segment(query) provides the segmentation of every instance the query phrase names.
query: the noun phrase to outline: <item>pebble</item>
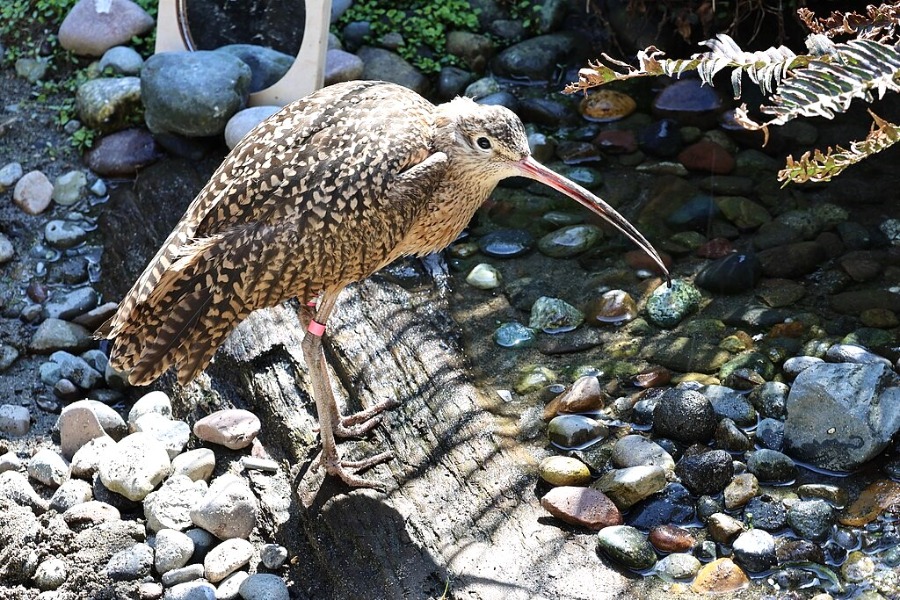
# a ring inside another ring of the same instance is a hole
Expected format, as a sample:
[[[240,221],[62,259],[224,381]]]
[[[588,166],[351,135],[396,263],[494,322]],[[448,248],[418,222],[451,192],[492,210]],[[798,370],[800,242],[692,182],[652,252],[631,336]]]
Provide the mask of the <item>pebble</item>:
[[[194,544],[192,539],[180,531],[171,529],[162,529],[156,533],[154,568],[161,574],[180,568],[186,565],[190,559],[194,549]]]
[[[762,572],[775,565],[777,561],[775,546],[775,541],[772,535],[766,531],[759,529],[751,529],[738,535],[732,546],[733,554],[735,562],[746,570],[752,573]]]
[[[190,510],[191,519],[194,524],[205,529],[221,539],[238,538],[247,538],[257,523],[259,509],[257,500],[246,480],[239,476],[230,473],[226,473],[213,480],[201,501]]]
[[[363,73],[365,66],[363,61],[359,57],[352,53],[336,48],[331,48],[326,53],[324,79],[326,86],[342,82],[360,79]],[[462,94],[462,89],[457,89],[455,86],[452,93],[446,96],[447,100]],[[465,72],[465,78],[460,86],[460,88],[465,86],[471,80],[468,72]]]
[[[8,404],[4,404],[0,406],[0,432],[12,436],[21,436],[26,434],[30,430],[31,424],[31,415],[28,408],[21,406]]]
[[[202,440],[221,445],[233,450],[245,448],[250,445],[259,433],[261,427],[259,418],[251,412],[243,409],[225,409],[213,413],[196,421],[193,428],[193,433]]]
[[[216,600],[231,600],[240,598],[240,586],[250,575],[245,571],[236,571],[224,579],[219,584],[216,589]]]
[[[198,580],[204,576],[205,570],[203,564],[190,564],[192,565],[183,566],[164,571],[157,570],[160,574],[163,585],[170,588],[177,585]]]
[[[720,294],[740,294],[754,289],[759,281],[762,274],[760,264],[755,254],[734,252],[717,259],[704,266],[695,279],[696,285],[709,291]]]
[[[51,197],[53,201],[62,206],[69,206],[74,204],[80,200],[87,183],[85,172],[76,170],[68,172],[56,178],[53,187],[53,191]]]
[[[181,583],[167,589],[163,600],[217,600],[216,589],[212,584],[207,581],[189,581],[191,582]]]
[[[594,411],[603,409],[604,401],[598,378],[594,376],[582,376],[547,404],[544,409],[543,418],[546,421],[553,419],[559,413],[565,414]]]
[[[150,531],[157,531],[165,529],[185,530],[192,525],[191,510],[203,500],[207,487],[204,481],[195,482],[185,475],[174,474],[165,480],[162,486],[157,490],[148,494],[143,501],[144,514],[147,520],[147,526]]]
[[[682,138],[677,124],[669,119],[662,119],[640,129],[637,135],[640,150],[652,156],[659,158],[668,158],[676,156],[682,148]],[[678,164],[682,171],[687,172],[682,165]]]
[[[853,501],[840,517],[840,523],[849,526],[861,526],[871,522],[893,505],[900,503],[900,483],[885,479],[875,481],[862,491],[857,499]]]
[[[662,578],[668,580],[685,580],[692,579],[700,569],[702,565],[700,561],[691,554],[681,553],[675,553],[665,556],[657,562],[655,569],[655,573]]]
[[[827,259],[827,254],[824,248],[817,242],[798,242],[761,250],[757,255],[760,262],[763,274],[768,277],[775,278],[797,279],[813,272]]]
[[[5,498],[10,500],[14,503],[31,509],[36,514],[41,514],[47,511],[48,507],[48,502],[41,497],[34,489],[31,484],[26,475],[20,472],[11,470],[0,473],[0,498]]]
[[[124,437],[112,450],[109,455],[101,458],[98,470],[101,480],[106,487],[134,501],[143,500],[171,471],[171,462],[165,445],[148,433],[138,432]]]
[[[535,242],[533,237],[529,232],[519,229],[501,229],[489,233],[485,235],[478,240],[478,244],[480,251],[488,256],[499,258],[511,258],[523,255],[533,248]]]
[[[602,232],[597,226],[588,224],[576,224],[563,227],[547,234],[540,239],[537,244],[541,254],[555,258],[567,258],[576,256],[592,248],[602,237]]]
[[[707,527],[711,538],[715,541],[721,544],[730,545],[739,534],[745,530],[744,524],[739,520],[725,513],[717,512],[708,517],[707,522]]]
[[[584,320],[583,313],[570,304],[560,299],[545,296],[541,296],[534,303],[531,309],[529,324],[530,328],[553,334],[571,331],[577,328]]]
[[[24,213],[31,215],[36,215],[41,213],[49,207],[53,191],[53,185],[45,174],[39,171],[30,171],[19,178],[15,185],[13,193],[13,201]]]
[[[742,473],[735,476],[732,480],[726,487],[724,491],[724,498],[725,508],[731,511],[741,508],[752,498],[758,494],[759,490],[759,482],[755,475],[751,473]]]
[[[262,564],[268,569],[276,570],[283,566],[288,557],[288,549],[278,544],[269,543],[263,545],[260,551],[260,556]]]
[[[585,307],[585,319],[588,324],[596,326],[613,325],[621,325],[635,319],[638,314],[638,307],[631,295],[622,290],[611,290],[604,293],[598,298],[592,299]]]
[[[466,282],[470,285],[476,288],[486,290],[494,289],[500,286],[502,281],[502,277],[499,271],[491,265],[486,263],[478,263],[469,273],[466,278]]]
[[[784,453],[778,451],[763,448],[747,454],[746,461],[748,470],[762,482],[771,483],[788,483],[796,477],[797,470],[794,461]]]
[[[783,419],[786,414],[786,408],[787,398],[790,390],[789,386],[781,382],[766,382],[761,385],[753,389],[748,395],[748,399],[763,417],[775,419]]]
[[[509,322],[501,325],[496,329],[493,335],[494,342],[499,346],[505,348],[523,348],[533,345],[535,338],[535,334],[534,330],[518,322]]]
[[[665,437],[688,443],[709,441],[715,431],[716,421],[714,410],[709,400],[702,394],[696,391],[674,388],[666,390],[653,409],[653,428],[656,434]]]
[[[208,580],[213,583],[217,583],[227,576],[248,563],[254,552],[254,546],[244,538],[227,539],[209,551],[204,560],[205,573]]]
[[[281,106],[255,106],[240,110],[233,115],[228,121],[224,130],[224,136],[226,144],[229,148],[234,148],[240,141],[248,133],[261,123],[281,109]]]
[[[542,460],[538,469],[541,478],[552,485],[559,486],[574,486],[585,485],[590,482],[591,476],[588,467],[583,463],[577,459],[569,457],[557,456],[551,456]]]
[[[718,424],[714,436],[715,444],[718,448],[734,452],[743,452],[752,448],[752,444],[748,436],[729,418],[723,418]]]
[[[797,492],[801,499],[807,500],[812,499],[823,499],[836,509],[844,509],[849,503],[849,492],[844,488],[836,485],[824,484],[805,484],[797,487]]]
[[[605,474],[596,482],[592,486],[606,494],[620,510],[626,510],[638,502],[663,489],[666,484],[666,473],[661,467],[646,465],[612,470]]]
[[[116,46],[107,50],[102,56],[99,62],[99,67],[102,72],[108,69],[114,74],[123,75],[138,75],[143,65],[143,59],[137,51],[128,46]]]
[[[768,531],[778,531],[787,525],[787,516],[785,507],[781,501],[766,494],[752,498],[744,507],[744,519],[750,526]]]
[[[28,462],[27,470],[30,477],[50,487],[56,488],[69,478],[69,464],[60,454],[49,448],[42,448],[35,453]]]
[[[681,483],[669,483],[663,490],[655,494],[633,506],[628,515],[627,523],[642,530],[649,530],[661,524],[684,524],[691,523],[695,517],[695,498]]]
[[[15,249],[10,239],[4,234],[0,232],[0,264],[5,264],[11,261],[15,255]]]
[[[854,550],[848,555],[847,559],[841,566],[841,574],[846,581],[853,583],[863,582],[871,578],[875,571],[875,562],[870,556],[859,550]]]
[[[101,457],[108,453],[115,445],[116,441],[108,436],[103,435],[91,439],[79,447],[77,451],[71,457],[70,471],[72,476],[90,480],[97,471]],[[87,411],[95,421],[96,417],[92,412]],[[96,422],[98,427],[100,422]]]
[[[132,424],[132,430],[136,432],[146,432],[163,444],[170,458],[173,459],[181,453],[187,444],[191,431],[190,427],[185,421],[174,420],[157,413],[150,413],[140,417]]]
[[[212,450],[205,448],[198,448],[175,456],[172,460],[172,476],[183,475],[189,478],[193,481],[206,480],[208,481],[215,467],[215,455]]]
[[[29,343],[29,350],[41,354],[48,354],[60,350],[77,352],[89,349],[94,342],[90,331],[79,325],[55,318],[47,318],[38,326]]]
[[[671,455],[663,448],[655,442],[640,435],[628,435],[619,439],[613,447],[611,458],[612,463],[618,467],[623,468],[646,465],[651,466],[657,466],[663,469],[666,474],[673,474],[675,469],[675,462]]]
[[[707,174],[716,174],[725,175],[734,170],[736,163],[734,158],[727,149],[715,142],[707,140],[701,140],[684,148],[676,158],[690,171],[697,171]]]
[[[289,600],[289,594],[287,586],[280,576],[269,574],[262,574],[259,573],[248,576],[239,586],[239,593],[244,600]]]
[[[154,19],[135,3],[128,0],[111,0],[105,3],[98,3],[93,0],[79,0],[69,12],[60,26],[58,35],[60,46],[76,54],[99,57],[112,47],[130,42],[133,37],[138,36],[150,30],[154,24]]]
[[[88,482],[78,479],[68,479],[57,488],[50,499],[49,508],[58,512],[63,513],[74,506],[91,500],[93,496],[91,486]]]
[[[890,360],[874,353],[863,347],[851,344],[833,344],[826,352],[825,359],[830,362],[861,364],[883,364],[890,368],[892,367]]]
[[[120,511],[116,508],[107,503],[96,500],[88,500],[88,501],[76,504],[65,511],[62,516],[67,525],[74,530],[78,531],[90,528],[103,523],[120,520],[121,516]]]
[[[24,172],[21,164],[17,162],[10,162],[2,167],[0,170],[0,191],[4,191],[9,188],[14,186],[19,179],[24,175]]]
[[[648,299],[646,307],[647,315],[651,322],[663,328],[672,328],[682,321],[686,316],[698,308],[702,297],[699,291],[687,281],[679,279],[673,279],[670,287],[664,284],[656,288]]]
[[[45,591],[54,590],[60,587],[66,580],[68,576],[68,571],[66,563],[62,559],[54,557],[50,557],[39,564],[33,578],[35,585],[41,590]]]
[[[596,420],[583,415],[566,414],[557,416],[550,421],[547,428],[547,434],[550,442],[559,447],[565,449],[581,448],[604,439],[609,433],[608,427]]]
[[[677,553],[690,551],[695,545],[697,541],[693,534],[687,529],[675,525],[667,524],[662,524],[651,529],[648,538],[655,548],[664,553]]]
[[[19,471],[23,466],[22,462],[15,453],[10,451],[0,455],[0,473],[8,471]]]
[[[750,582],[745,573],[729,558],[720,558],[702,566],[691,586],[692,591],[699,594],[721,594],[737,592],[748,587]]]
[[[205,558],[206,554],[219,542],[211,533],[199,528],[190,528],[185,531],[186,535],[191,538],[194,544],[194,552],[191,559],[196,562],[202,562]]]
[[[91,171],[100,175],[112,177],[133,176],[141,169],[157,161],[162,155],[161,151],[152,135],[144,129],[130,128],[106,135],[96,142],[93,148],[85,154],[84,161]]]
[[[700,454],[685,456],[676,464],[675,472],[687,489],[697,495],[712,495],[723,491],[734,476],[734,465],[730,454],[724,450],[713,450]]]
[[[153,564],[153,549],[145,543],[139,543],[114,554],[109,560],[105,569],[107,576],[115,581],[127,581],[139,579],[149,575]]]
[[[645,535],[636,528],[626,525],[614,525],[602,529],[597,535],[598,550],[615,562],[634,570],[645,570],[655,565],[657,559],[655,551]]]

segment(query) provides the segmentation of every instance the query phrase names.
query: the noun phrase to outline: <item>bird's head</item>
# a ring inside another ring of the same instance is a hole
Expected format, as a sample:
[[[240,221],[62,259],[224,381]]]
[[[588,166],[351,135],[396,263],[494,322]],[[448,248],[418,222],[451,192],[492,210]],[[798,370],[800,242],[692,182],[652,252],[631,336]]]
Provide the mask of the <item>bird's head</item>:
[[[581,186],[545,167],[532,157],[524,126],[516,114],[502,106],[480,105],[468,98],[458,98],[437,108],[438,149],[447,153],[451,163],[456,163],[467,176],[482,178],[491,191],[502,179],[519,176],[536,180],[572,198],[617,228],[652,258],[667,278],[669,274],[663,260],[641,233],[607,203]]]

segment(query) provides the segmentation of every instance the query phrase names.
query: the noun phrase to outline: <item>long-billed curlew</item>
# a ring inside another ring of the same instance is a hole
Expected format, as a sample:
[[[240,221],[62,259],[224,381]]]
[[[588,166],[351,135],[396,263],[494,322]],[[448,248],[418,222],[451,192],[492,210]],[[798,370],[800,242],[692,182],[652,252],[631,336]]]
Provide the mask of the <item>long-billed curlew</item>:
[[[229,332],[255,309],[272,306],[296,296],[301,302],[315,301],[315,314],[301,343],[320,423],[322,452],[319,464],[351,486],[380,487],[353,472],[389,459],[389,452],[358,462],[341,461],[333,438],[360,435],[375,426],[386,402],[342,418],[331,391],[321,341],[328,318],[342,289],[406,255],[424,255],[441,249],[453,242],[502,178],[522,176],[537,180],[575,199],[617,227],[667,271],[651,244],[615,210],[585,189],[539,164],[531,157],[523,125],[516,115],[504,107],[479,105],[462,97],[436,107],[407,88],[383,82],[357,81],[330,86],[285,107],[246,135],[227,157],[197,197],[98,336],[112,340],[111,363],[135,385],[147,385],[174,364],[178,381],[185,385],[204,369]]]

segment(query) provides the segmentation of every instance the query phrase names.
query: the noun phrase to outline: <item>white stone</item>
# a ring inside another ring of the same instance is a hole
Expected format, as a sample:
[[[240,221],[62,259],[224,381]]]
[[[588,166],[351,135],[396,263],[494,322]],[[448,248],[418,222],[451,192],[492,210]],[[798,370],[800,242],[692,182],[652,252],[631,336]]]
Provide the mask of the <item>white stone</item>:
[[[43,561],[38,567],[33,577],[33,580],[38,588],[45,591],[54,590],[61,586],[66,580],[68,573],[65,562],[58,558],[52,557]]]
[[[149,433],[137,432],[124,437],[111,451],[108,456],[101,457],[98,471],[102,483],[109,489],[135,501],[143,500],[171,471],[171,463],[166,447]]]
[[[233,573],[221,581],[216,589],[216,600],[234,600],[239,598],[241,584],[250,576],[246,571],[238,571]]]
[[[50,508],[60,513],[64,512],[75,505],[90,501],[93,498],[92,485],[85,481],[80,479],[69,479],[63,483],[54,493],[50,500]]]
[[[21,469],[23,465],[22,462],[14,452],[10,451],[0,456],[0,473],[7,471],[17,471]]]
[[[232,450],[244,448],[250,445],[259,433],[261,425],[258,417],[249,411],[241,409],[227,409],[217,411],[196,421],[193,428],[193,433],[200,439],[224,446]]]
[[[52,197],[53,201],[62,206],[69,206],[75,204],[81,197],[87,183],[87,179],[85,173],[81,171],[70,171],[56,178],[53,188]]]
[[[240,595],[245,600],[289,600],[289,594],[287,586],[281,577],[273,574],[261,574],[257,573],[247,578],[240,586]]]
[[[491,265],[486,263],[480,263],[472,269],[466,278],[466,282],[470,285],[479,289],[489,290],[497,288],[501,283],[502,279],[499,271]]]
[[[61,485],[69,477],[69,464],[60,454],[48,448],[43,448],[34,454],[28,464],[28,472],[29,476],[46,485],[55,488]]]
[[[129,411],[127,422],[131,427],[138,418],[146,414],[153,413],[159,414],[168,418],[172,418],[172,409],[171,400],[165,392],[161,391],[152,391],[139,398]]]
[[[21,164],[17,162],[11,162],[0,168],[0,192],[4,191],[12,186],[23,176],[24,172]]]
[[[248,563],[253,554],[253,545],[245,539],[236,538],[226,540],[209,551],[204,561],[205,572],[208,580],[214,583],[219,582],[227,576]]]
[[[24,435],[30,430],[31,418],[30,411],[25,407],[16,405],[4,404],[0,406],[0,433],[3,433],[15,436],[20,436]]]
[[[135,431],[148,433],[164,444],[171,460],[182,452],[190,437],[191,430],[189,425],[183,421],[170,419],[160,414],[151,413],[142,416],[135,421],[133,427]]]
[[[270,106],[269,105],[252,107],[241,110],[234,114],[227,122],[224,133],[224,137],[226,144],[229,148],[233,148],[246,134],[270,116],[281,110],[282,106]]]
[[[24,212],[31,215],[36,215],[44,211],[50,205],[53,188],[52,184],[45,174],[39,171],[31,171],[20,178],[16,183],[13,194],[13,199],[16,205]]]
[[[103,455],[107,454],[116,443],[110,436],[104,436],[91,439],[77,450],[74,454],[71,460],[70,470],[71,476],[90,480],[97,471],[100,460]]]
[[[156,533],[155,554],[154,565],[158,573],[162,574],[184,566],[188,563],[194,550],[193,540],[181,531],[170,529],[163,529]]]
[[[213,451],[207,448],[199,448],[181,454],[174,458],[172,463],[173,471],[173,475],[185,475],[194,481],[203,480],[208,480],[212,473],[215,467],[215,455]]]
[[[189,513],[194,524],[205,529],[221,539],[236,538],[247,538],[255,527],[259,510],[257,500],[247,482],[243,478],[231,473],[226,473],[213,480],[202,501]]]
[[[14,247],[10,239],[4,234],[0,233],[0,264],[4,264],[10,261],[14,257],[15,253]]]
[[[147,495],[143,502],[144,513],[147,520],[147,528],[151,531],[158,531],[164,529],[184,530],[192,526],[190,511],[202,501],[207,489],[206,482],[202,481],[195,482],[183,475],[171,475],[158,490]]]

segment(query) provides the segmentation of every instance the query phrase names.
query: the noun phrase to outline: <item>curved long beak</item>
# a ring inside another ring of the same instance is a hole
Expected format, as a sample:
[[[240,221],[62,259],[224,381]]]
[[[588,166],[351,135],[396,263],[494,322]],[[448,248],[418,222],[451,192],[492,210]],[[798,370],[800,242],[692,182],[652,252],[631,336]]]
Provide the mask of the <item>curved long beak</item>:
[[[670,280],[669,272],[662,259],[647,239],[619,213],[604,201],[581,186],[547,168],[529,156],[514,164],[518,167],[520,175],[540,182],[572,198],[617,228],[655,261],[668,281]]]

